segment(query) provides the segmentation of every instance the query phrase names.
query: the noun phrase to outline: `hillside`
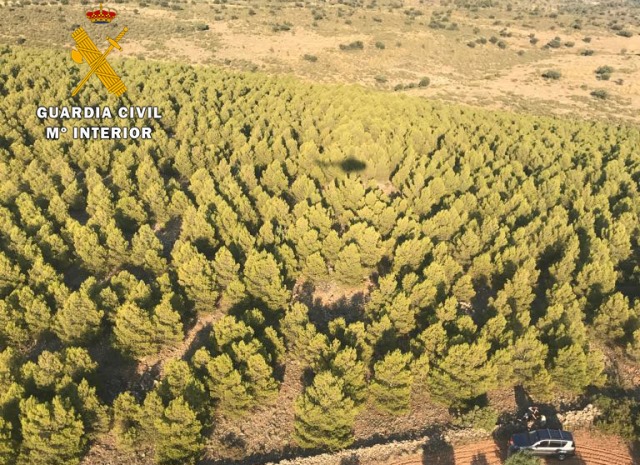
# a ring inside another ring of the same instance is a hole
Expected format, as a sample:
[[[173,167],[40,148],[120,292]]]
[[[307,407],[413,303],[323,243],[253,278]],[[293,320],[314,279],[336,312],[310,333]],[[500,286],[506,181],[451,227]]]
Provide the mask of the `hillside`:
[[[573,115],[588,119],[638,121],[640,101],[640,3],[628,0],[602,2],[575,0],[465,0],[420,1],[416,0],[269,1],[263,0],[224,0],[206,1],[166,0],[106,2],[105,6],[119,12],[113,24],[90,24],[83,14],[98,7],[98,2],[71,0],[49,2],[42,0],[0,0],[5,6],[0,17],[0,43],[69,50],[71,32],[81,24],[101,48],[107,35],[115,37],[125,25],[129,28],[121,54],[142,60],[151,59],[295,75],[314,82],[358,84],[383,90],[476,106],[546,115]],[[612,72],[597,73],[604,66]]]
[[[435,425],[494,425],[500,412],[518,408],[496,399],[520,385],[533,400],[555,407],[598,392],[610,397],[600,427],[631,439],[638,433],[634,380],[622,376],[637,369],[640,356],[640,191],[640,132],[636,127],[483,111],[350,86],[312,85],[293,78],[137,60],[115,61],[130,89],[121,100],[107,94],[96,78],[72,102],[83,107],[158,104],[162,119],[128,123],[153,127],[153,139],[120,141],[45,140],[45,125],[93,123],[38,120],[35,107],[69,105],[69,94],[81,72],[66,53],[19,47],[0,48],[0,412],[0,459],[6,463],[77,463],[87,450],[105,455],[86,463],[186,463],[264,457],[308,449],[341,449],[356,441],[416,433]]]

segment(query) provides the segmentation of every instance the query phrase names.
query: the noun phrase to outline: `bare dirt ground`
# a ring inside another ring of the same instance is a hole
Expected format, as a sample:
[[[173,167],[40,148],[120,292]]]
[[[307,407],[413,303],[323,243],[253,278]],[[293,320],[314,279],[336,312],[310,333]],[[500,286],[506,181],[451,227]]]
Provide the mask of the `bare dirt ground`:
[[[499,465],[507,458],[507,442],[497,442],[493,440],[488,440],[480,442],[458,446],[448,449],[429,452],[391,463],[390,465]],[[615,437],[607,436],[587,431],[581,431],[573,433],[577,446],[577,455],[563,462],[568,465],[638,465],[638,458],[627,444]],[[548,459],[547,463],[560,463],[555,459]]]
[[[9,5],[0,17],[0,43],[24,42],[24,46],[71,48],[70,30],[82,25],[102,50],[107,36],[115,36],[126,24],[130,30],[122,41],[123,51],[114,55],[113,60],[123,57],[229,67],[236,69],[290,74],[316,82],[350,83],[391,91],[398,86],[412,86],[398,91],[414,95],[483,107],[533,113],[640,122],[640,7],[627,5],[622,0],[590,4],[586,14],[579,11],[585,2],[544,2],[535,15],[531,3],[514,0],[512,11],[502,5],[478,10],[444,7],[438,2],[404,1],[401,8],[393,6],[399,2],[379,1],[378,6],[353,8],[337,2],[309,1],[302,3],[234,0],[171,5],[126,3],[113,5],[119,16],[111,25],[95,25],[87,22],[84,13],[89,7],[72,0],[66,5],[0,0]],[[605,65],[615,68],[609,80],[596,80],[595,69]],[[545,80],[541,74],[548,69],[561,71],[560,80]],[[357,41],[363,42],[363,49],[346,51],[339,47]],[[442,28],[430,28],[430,21],[448,14]],[[595,90],[607,90],[609,99],[596,99],[590,94]],[[544,46],[558,36],[563,44],[554,49]],[[631,33],[630,37],[618,36],[613,23]],[[415,86],[424,77],[430,77],[431,85],[425,88]],[[25,18],[31,18],[39,28],[24,28]],[[420,13],[414,16],[408,13],[411,8]],[[499,40],[505,43],[503,49],[497,45]]]

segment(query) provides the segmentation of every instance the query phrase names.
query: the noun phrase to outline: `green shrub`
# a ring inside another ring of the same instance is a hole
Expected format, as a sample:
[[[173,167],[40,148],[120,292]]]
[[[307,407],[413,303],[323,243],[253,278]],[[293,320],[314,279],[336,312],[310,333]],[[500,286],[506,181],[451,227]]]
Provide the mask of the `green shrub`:
[[[499,414],[494,408],[488,407],[482,407],[474,406],[474,408],[466,412],[460,414],[454,417],[453,423],[458,426],[469,427],[486,430],[486,431],[491,432],[497,423]]]
[[[288,31],[293,27],[293,24],[292,24],[288,22],[284,22],[286,23],[278,24],[274,24],[272,27],[273,32]]]
[[[606,65],[605,66],[601,66],[596,69],[595,72],[597,74],[610,74],[614,72],[614,68],[610,66]]]
[[[475,48],[476,46],[476,42],[472,41],[471,41],[467,43],[467,46],[471,48]]]
[[[209,25],[205,23],[198,23],[195,25],[195,29],[198,31],[204,31],[209,30]]]
[[[491,36],[489,40],[490,43],[495,44],[497,43],[499,39],[497,37],[493,36]]]
[[[633,36],[633,33],[630,31],[626,30],[622,30],[616,33],[618,34],[616,35],[624,37],[629,38]]]
[[[362,41],[355,41],[349,44],[340,44],[340,49],[344,51],[357,50],[362,50],[364,49],[364,45]]]
[[[546,44],[548,47],[556,49],[561,47],[562,46],[562,42],[560,38],[558,37],[555,38]]]
[[[395,90],[393,91],[399,91],[404,89],[405,88],[404,84],[400,83],[398,84],[396,84],[393,89]]]
[[[590,43],[592,40],[592,38],[587,36],[582,39],[584,43]]]
[[[318,59],[317,56],[309,54],[306,54],[303,56],[304,60],[315,63]]]
[[[421,87],[428,87],[430,84],[430,78],[428,77],[424,77],[419,81],[418,86]]]
[[[570,41],[568,41],[564,43],[565,47],[570,48],[574,47],[575,43],[576,42]]]
[[[384,75],[376,75],[374,78],[377,83],[386,83],[388,80],[386,76]]]
[[[591,56],[595,54],[594,50],[589,49],[585,49],[580,52],[580,55],[585,56]]]
[[[497,46],[501,49],[506,49],[507,47],[507,43],[505,41],[501,40],[500,39],[497,43]]]
[[[595,70],[596,78],[599,80],[608,81],[610,78],[614,70],[611,66],[601,66]]]
[[[385,49],[385,44],[383,42],[379,41],[378,40],[375,44],[375,47],[382,50],[383,49]]]
[[[593,91],[592,91],[590,95],[598,99],[605,100],[609,98],[609,92],[603,89],[598,89]]]
[[[520,452],[510,456],[504,463],[504,465],[541,465],[542,463],[541,459],[537,457],[531,455],[525,452]]]
[[[630,441],[640,439],[640,403],[632,399],[616,399],[604,396],[601,396],[596,399],[595,403],[601,412],[595,420],[594,425],[600,430],[606,433],[620,436]]]
[[[557,70],[548,70],[544,72],[543,71],[542,76],[543,78],[553,80],[559,80],[562,76],[561,72]]]
[[[539,42],[539,39],[535,37],[531,37],[533,38],[530,38],[530,44],[535,45]]]

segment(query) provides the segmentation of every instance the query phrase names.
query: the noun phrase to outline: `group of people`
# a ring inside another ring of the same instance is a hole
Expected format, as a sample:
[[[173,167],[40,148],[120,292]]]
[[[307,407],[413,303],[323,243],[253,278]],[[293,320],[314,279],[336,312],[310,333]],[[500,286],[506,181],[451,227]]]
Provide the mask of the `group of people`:
[[[526,425],[528,430],[536,429],[545,427],[546,423],[546,417],[542,414],[537,406],[530,406],[523,416],[521,421]]]

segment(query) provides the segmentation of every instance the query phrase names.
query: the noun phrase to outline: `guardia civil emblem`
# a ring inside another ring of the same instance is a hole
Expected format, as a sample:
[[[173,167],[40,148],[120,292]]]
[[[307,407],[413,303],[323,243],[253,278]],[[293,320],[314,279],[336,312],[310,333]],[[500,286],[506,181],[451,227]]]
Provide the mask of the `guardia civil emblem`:
[[[90,68],[88,72],[73,91],[71,96],[75,96],[94,73],[97,76],[109,92],[114,94],[120,96],[126,91],[126,87],[120,78],[115,72],[106,59],[107,57],[114,48],[123,50],[119,43],[129,29],[125,26],[115,39],[107,37],[107,41],[110,45],[104,53],[101,53],[95,44],[82,27],[78,27],[71,35],[77,47],[71,50],[71,56],[74,62],[79,64],[86,62]],[[116,17],[117,13],[110,9],[103,9],[102,3],[98,9],[86,13],[87,18],[94,24],[105,24],[109,23]]]

